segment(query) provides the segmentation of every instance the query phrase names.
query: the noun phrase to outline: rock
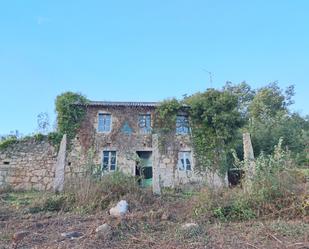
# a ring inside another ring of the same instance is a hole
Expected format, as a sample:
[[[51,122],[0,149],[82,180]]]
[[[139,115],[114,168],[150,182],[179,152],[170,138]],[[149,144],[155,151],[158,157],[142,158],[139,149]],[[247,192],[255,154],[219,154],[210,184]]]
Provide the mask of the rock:
[[[168,213],[164,212],[161,217],[162,222],[163,221],[166,221],[170,219],[170,215]]]
[[[98,226],[100,227],[97,227],[95,231],[96,231],[96,237],[100,239],[110,239],[112,235],[112,230],[111,226],[106,223],[103,223],[105,224]]]
[[[187,223],[185,224],[184,224],[180,227],[184,230],[187,230],[194,229],[199,227],[199,225],[195,223]]]
[[[125,215],[127,213],[128,209],[128,205],[127,201],[123,200],[122,200],[120,201],[119,201],[115,207],[113,207],[109,210],[109,214],[112,216],[117,217],[121,217]]]
[[[16,232],[13,236],[13,241],[17,242],[22,240],[24,238],[30,234],[30,232],[28,231],[18,231],[20,232]]]
[[[69,232],[61,233],[61,236],[64,237],[72,239],[77,238],[83,235],[82,233],[75,231],[71,231],[73,232]]]

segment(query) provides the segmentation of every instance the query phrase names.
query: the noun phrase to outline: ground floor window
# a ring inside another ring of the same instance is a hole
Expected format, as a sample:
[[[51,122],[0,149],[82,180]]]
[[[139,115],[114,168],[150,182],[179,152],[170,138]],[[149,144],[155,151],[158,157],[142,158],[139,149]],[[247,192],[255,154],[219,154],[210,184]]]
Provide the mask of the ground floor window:
[[[115,171],[116,169],[116,151],[103,151],[102,169],[102,171]]]
[[[191,156],[191,152],[189,151],[181,151],[180,153],[179,151],[178,165],[178,169],[181,171],[191,171],[191,164],[192,166],[191,160],[192,162]]]

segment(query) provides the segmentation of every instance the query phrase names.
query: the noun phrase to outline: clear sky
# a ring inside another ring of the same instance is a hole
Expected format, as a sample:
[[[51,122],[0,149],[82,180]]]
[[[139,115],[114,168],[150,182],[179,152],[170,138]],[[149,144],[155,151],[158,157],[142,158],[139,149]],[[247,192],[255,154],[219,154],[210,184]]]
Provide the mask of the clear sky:
[[[0,7],[0,134],[6,134],[16,129],[25,135],[34,131],[37,127],[37,115],[41,112],[48,112],[52,124],[55,118],[54,109],[54,100],[57,95],[68,90],[81,92],[91,100],[156,101],[171,97],[180,98],[182,95],[202,91],[211,86],[208,71],[213,73],[212,87],[220,88],[227,80],[236,83],[246,81],[255,88],[277,80],[282,88],[295,83],[296,92],[294,109],[304,115],[309,113],[309,0],[303,0],[121,0],[87,0],[82,1],[74,0],[26,0],[2,0]]]

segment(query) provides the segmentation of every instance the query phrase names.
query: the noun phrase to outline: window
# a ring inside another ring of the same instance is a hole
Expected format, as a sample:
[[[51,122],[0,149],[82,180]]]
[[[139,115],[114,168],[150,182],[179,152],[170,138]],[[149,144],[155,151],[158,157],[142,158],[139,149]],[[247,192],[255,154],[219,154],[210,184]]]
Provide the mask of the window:
[[[181,171],[191,171],[191,152],[179,152],[179,154],[178,169]]]
[[[103,151],[102,169],[102,171],[115,171],[116,169],[116,151]]]
[[[177,115],[176,120],[176,134],[188,134],[189,132],[189,126],[188,117],[184,115]]]
[[[106,114],[100,113],[98,117],[98,131],[101,132],[110,132],[111,130],[111,114]]]
[[[140,133],[145,134],[147,134],[151,132],[151,115],[149,114],[141,114],[140,116],[139,114],[138,124]]]

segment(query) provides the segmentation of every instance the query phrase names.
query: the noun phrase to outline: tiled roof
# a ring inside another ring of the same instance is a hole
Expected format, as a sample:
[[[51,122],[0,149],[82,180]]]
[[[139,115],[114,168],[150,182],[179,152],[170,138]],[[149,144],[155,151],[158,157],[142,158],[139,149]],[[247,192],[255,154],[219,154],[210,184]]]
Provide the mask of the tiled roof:
[[[90,106],[133,106],[150,107],[155,107],[159,105],[159,102],[127,102],[109,101],[91,101],[85,105]]]

